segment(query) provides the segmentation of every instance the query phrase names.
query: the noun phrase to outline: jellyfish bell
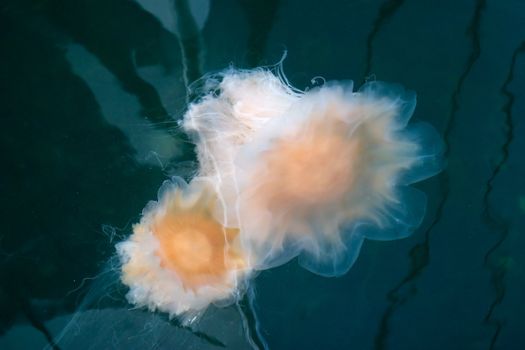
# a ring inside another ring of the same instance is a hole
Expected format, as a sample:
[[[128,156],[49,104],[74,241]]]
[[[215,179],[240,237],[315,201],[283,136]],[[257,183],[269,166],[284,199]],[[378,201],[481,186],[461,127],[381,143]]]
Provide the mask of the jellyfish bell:
[[[364,238],[379,239],[393,239],[407,237],[420,223],[424,214],[425,196],[420,192],[404,185],[409,177],[421,179],[434,175],[439,169],[439,158],[442,148],[440,139],[434,134],[430,149],[417,142],[419,133],[428,129],[420,127],[412,128],[406,126],[416,103],[415,94],[387,84],[375,82],[367,85],[357,92],[353,92],[351,86],[331,84],[307,92],[280,117],[267,123],[253,139],[240,150],[235,160],[240,194],[238,201],[244,243],[260,260],[261,268],[278,264],[299,254],[299,263],[311,271],[328,276],[344,274],[349,269],[357,257]],[[257,219],[264,212],[264,223]]]
[[[127,240],[117,244],[117,252],[122,264],[122,282],[130,288],[126,298],[133,304],[168,313],[172,316],[177,316],[184,321],[188,321],[201,313],[212,303],[227,304],[236,300],[242,293],[243,285],[250,272],[247,260],[240,246],[239,233],[237,229],[225,227],[212,216],[218,200],[213,189],[208,182],[195,179],[187,185],[182,179],[176,177],[165,182],[159,191],[159,201],[147,204],[140,222],[133,227],[133,233]]]
[[[398,86],[377,82],[368,83],[355,93],[351,83],[329,83],[306,92],[300,92],[289,86],[285,78],[276,76],[268,71],[241,71],[230,70],[225,73],[218,89],[190,106],[182,124],[188,132],[193,133],[202,167],[200,175],[213,178],[225,211],[218,215],[222,222],[240,228],[242,246],[255,269],[264,269],[281,264],[298,255],[301,265],[318,274],[330,276],[344,274],[356,260],[364,238],[388,240],[406,237],[420,224],[425,211],[425,195],[407,185],[433,175],[441,169],[442,142],[433,128],[424,124],[408,125],[416,104],[415,94]]]

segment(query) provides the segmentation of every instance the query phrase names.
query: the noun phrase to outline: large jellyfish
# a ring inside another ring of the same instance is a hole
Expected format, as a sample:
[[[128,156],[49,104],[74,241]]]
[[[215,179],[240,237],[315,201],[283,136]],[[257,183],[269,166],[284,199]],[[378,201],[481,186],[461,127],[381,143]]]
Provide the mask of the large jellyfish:
[[[222,205],[217,208],[216,216],[225,225],[239,227],[242,247],[252,266],[260,270],[281,264],[298,255],[301,265],[313,272],[327,276],[339,275],[347,272],[358,256],[364,238],[386,240],[406,237],[418,227],[425,213],[425,195],[407,185],[433,175],[441,169],[442,141],[433,128],[426,124],[408,124],[416,104],[416,95],[399,86],[378,82],[369,82],[355,92],[351,83],[330,83],[305,92],[290,87],[282,74],[275,75],[269,70],[259,69],[248,71],[231,69],[221,74],[208,77],[207,82],[211,92],[189,107],[182,125],[194,137],[201,166],[200,175],[214,183]]]

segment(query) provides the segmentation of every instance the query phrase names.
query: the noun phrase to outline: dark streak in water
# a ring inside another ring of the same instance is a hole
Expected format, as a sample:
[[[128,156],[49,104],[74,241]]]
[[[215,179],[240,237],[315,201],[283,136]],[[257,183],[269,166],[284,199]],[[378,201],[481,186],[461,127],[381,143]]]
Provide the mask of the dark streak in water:
[[[194,330],[194,329],[188,326],[185,326],[177,320],[175,319],[171,319],[173,320],[168,320],[170,324],[171,324],[175,327],[188,331],[198,338],[204,341],[210,345],[223,348],[226,348],[226,344],[225,344],[218,339],[201,331]],[[150,311],[146,311],[144,312],[148,312]]]
[[[249,288],[249,289],[244,297],[238,304],[241,312],[244,317],[245,321],[245,327],[248,334],[249,339],[253,348],[259,350],[264,350],[269,349],[260,333],[259,328],[258,321],[255,312],[254,304],[255,296],[255,292],[254,288]]]
[[[445,170],[439,178],[440,183],[441,195],[434,218],[424,233],[424,240],[412,248],[409,253],[411,264],[410,270],[404,278],[392,289],[387,294],[387,299],[389,304],[382,316],[374,342],[374,350],[384,350],[387,346],[387,341],[389,334],[389,325],[391,317],[396,311],[401,306],[417,293],[416,281],[428,265],[430,257],[430,237],[433,230],[440,222],[442,218],[446,202],[447,203],[450,190],[450,180],[448,172]],[[473,15],[468,27],[466,33],[471,42],[471,50],[467,60],[463,71],[458,80],[451,96],[451,106],[449,115],[446,121],[443,133],[444,140],[447,146],[444,155],[446,159],[450,153],[450,136],[454,126],[460,104],[459,101],[464,83],[481,53],[480,36],[479,32],[480,28],[482,14],[486,6],[486,0],[477,0]]]
[[[276,19],[277,12],[280,6],[280,0],[238,0],[246,16],[249,27],[246,56],[246,60],[249,67],[255,67],[268,63],[263,61],[265,51],[269,35]]]
[[[484,208],[483,215],[484,220],[489,228],[497,232],[499,237],[486,253],[484,260],[484,267],[491,272],[491,282],[495,291],[495,297],[489,308],[484,320],[485,324],[493,326],[495,329],[489,348],[493,350],[503,326],[501,321],[493,318],[493,314],[497,306],[501,304],[505,296],[506,291],[504,281],[506,273],[506,269],[505,264],[500,262],[496,253],[498,249],[507,238],[509,231],[509,226],[504,220],[492,212],[489,202],[494,186],[494,182],[508,160],[509,156],[509,148],[514,138],[514,129],[512,113],[515,97],[509,89],[509,86],[513,80],[516,63],[519,54],[525,52],[525,41],[513,53],[509,70],[507,77],[500,90],[507,100],[501,109],[505,116],[504,124],[506,129],[504,142],[501,147],[501,156],[486,184],[483,199],[483,204]]]
[[[388,0],[382,4],[379,10],[378,15],[375,20],[371,31],[369,32],[366,43],[366,49],[365,68],[363,78],[365,81],[371,72],[372,59],[373,55],[373,43],[376,37],[380,30],[383,26],[395,13],[401,6],[404,2],[404,0]]]
[[[21,309],[23,313],[32,326],[42,334],[46,339],[48,343],[50,349],[56,350],[60,350],[53,337],[51,333],[47,328],[40,318],[36,316],[31,306],[26,302],[27,298],[19,298],[18,302],[21,304]]]
[[[198,331],[193,330],[188,328],[188,330],[192,332],[192,334],[205,341],[209,344],[217,347],[226,348],[226,345],[216,338],[206,334],[206,333]]]

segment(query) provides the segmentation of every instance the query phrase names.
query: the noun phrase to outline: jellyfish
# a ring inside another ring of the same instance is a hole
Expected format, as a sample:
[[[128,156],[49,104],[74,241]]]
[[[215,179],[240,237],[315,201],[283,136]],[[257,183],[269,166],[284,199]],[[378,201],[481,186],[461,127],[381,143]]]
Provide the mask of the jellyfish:
[[[305,92],[292,88],[280,70],[276,75],[269,69],[241,70],[230,69],[220,74],[207,77],[209,93],[189,106],[182,123],[183,128],[194,138],[201,167],[198,175],[213,183],[222,205],[216,208],[215,217],[225,225],[239,228],[241,246],[251,266],[259,271],[285,263],[296,256],[304,268],[324,276],[336,276],[346,273],[357,259],[364,239],[391,240],[407,237],[419,226],[425,213],[426,195],[409,185],[436,174],[442,167],[443,142],[435,130],[426,123],[408,123],[416,106],[416,94],[399,86],[375,81],[366,83],[355,92],[351,82],[331,82]]]
[[[122,282],[130,288],[127,297],[129,302],[140,307],[144,306],[153,311],[157,310],[179,318],[184,322],[189,322],[201,313],[212,303],[220,303],[225,305],[234,301],[241,293],[244,279],[249,275],[250,269],[240,244],[239,229],[224,227],[212,214],[217,201],[213,188],[205,181],[194,179],[188,184],[182,178],[173,177],[162,185],[159,191],[158,201],[152,201],[145,207],[140,222],[133,226],[133,233],[128,239],[117,244],[116,249],[121,262]]]

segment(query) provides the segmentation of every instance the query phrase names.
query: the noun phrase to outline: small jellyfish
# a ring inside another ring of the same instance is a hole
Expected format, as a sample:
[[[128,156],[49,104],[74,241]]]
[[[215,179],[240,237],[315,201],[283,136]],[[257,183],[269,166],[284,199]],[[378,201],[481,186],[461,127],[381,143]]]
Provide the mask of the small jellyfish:
[[[191,105],[184,118],[183,127],[194,136],[202,168],[199,174],[213,182],[222,204],[215,215],[223,224],[239,227],[242,247],[254,268],[261,270],[282,264],[297,256],[301,265],[313,272],[327,276],[342,275],[356,261],[364,238],[388,240],[406,237],[420,225],[425,212],[425,195],[407,185],[434,175],[441,170],[442,141],[433,128],[426,124],[408,124],[416,104],[415,94],[398,86],[377,82],[368,83],[355,93],[351,83],[330,83],[303,93],[289,86],[285,78],[266,70],[259,69],[252,71],[227,70],[220,78],[212,77],[213,92]]]
[[[122,264],[122,281],[130,288],[126,298],[133,304],[168,313],[172,316],[180,316],[182,320],[190,321],[212,303],[224,304],[236,300],[250,271],[245,255],[241,248],[238,229],[225,227],[212,216],[218,200],[212,187],[205,181],[194,180],[188,184],[181,179],[175,177],[163,184],[159,191],[158,202],[150,202],[144,210],[140,222],[133,227],[133,233],[127,240],[117,244],[117,252]]]

